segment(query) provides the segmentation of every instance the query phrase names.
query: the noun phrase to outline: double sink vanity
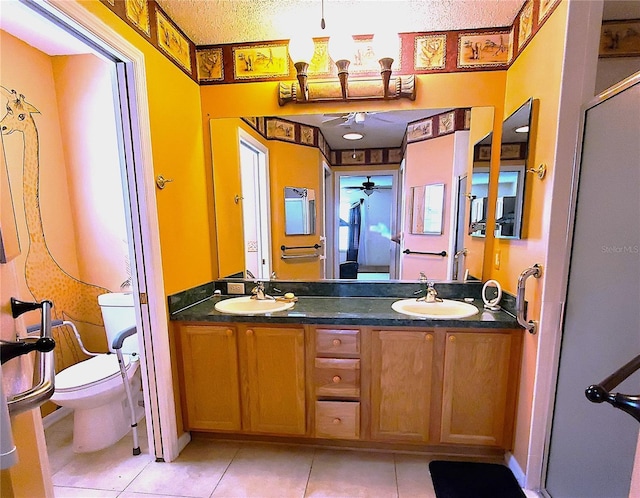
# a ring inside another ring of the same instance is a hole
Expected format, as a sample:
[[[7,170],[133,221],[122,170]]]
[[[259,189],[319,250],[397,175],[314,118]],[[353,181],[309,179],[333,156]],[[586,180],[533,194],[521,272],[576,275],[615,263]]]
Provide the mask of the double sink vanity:
[[[433,453],[496,456],[512,448],[523,331],[514,319],[512,296],[504,295],[500,311],[485,310],[481,298],[481,282],[435,284],[439,295],[436,302],[417,301],[415,295],[423,290],[418,283],[348,282],[331,281],[310,283],[278,281],[267,283],[266,293],[276,298],[256,300],[247,295],[231,296],[226,293],[230,280],[210,283],[169,297],[183,424],[185,430],[212,434],[221,438],[243,438],[310,443],[323,445],[428,451]],[[249,293],[254,282],[234,280]]]

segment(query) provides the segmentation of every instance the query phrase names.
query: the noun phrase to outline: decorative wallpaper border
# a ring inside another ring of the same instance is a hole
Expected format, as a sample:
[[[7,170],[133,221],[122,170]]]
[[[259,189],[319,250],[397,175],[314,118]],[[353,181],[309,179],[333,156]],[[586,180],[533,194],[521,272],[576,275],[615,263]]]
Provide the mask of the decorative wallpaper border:
[[[401,162],[405,152],[407,144],[432,139],[459,131],[470,129],[471,108],[458,108],[409,123],[401,148],[394,148],[332,150],[328,144],[319,128],[295,122],[279,117],[242,117],[241,119],[265,139],[282,141],[305,146],[315,147],[319,149],[331,166],[364,165],[376,165],[395,164]]]
[[[100,1],[200,85],[206,85],[292,79],[296,74],[288,55],[288,40],[280,40],[245,43],[196,46],[154,0],[102,0]],[[393,70],[396,75],[441,73],[496,70],[505,70],[511,65],[562,0],[527,0],[510,27],[419,33],[401,33],[398,57],[394,61]],[[316,49],[308,71],[311,78],[324,79],[337,77],[337,71],[328,54],[328,38],[314,38]],[[362,56],[350,66],[350,71],[354,77],[380,77],[377,62]],[[372,35],[354,35],[359,54],[368,54]]]

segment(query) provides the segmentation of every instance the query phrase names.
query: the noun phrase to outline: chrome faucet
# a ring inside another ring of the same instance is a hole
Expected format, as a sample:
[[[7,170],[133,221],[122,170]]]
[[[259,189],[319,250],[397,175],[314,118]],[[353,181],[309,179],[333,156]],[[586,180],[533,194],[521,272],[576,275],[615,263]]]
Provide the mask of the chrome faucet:
[[[419,280],[423,287],[423,290],[418,291],[417,293],[423,293],[423,295],[417,298],[417,301],[424,301],[428,303],[442,302],[442,299],[437,297],[438,295],[437,290],[435,289],[433,281],[429,281],[425,273],[420,271],[420,280]]]
[[[426,293],[424,298],[425,302],[431,303],[436,302],[442,302],[442,299],[437,297],[438,295],[437,291],[436,290],[432,281],[427,282],[427,288]]]
[[[251,299],[262,300],[275,300],[275,298],[265,293],[265,289],[264,282],[258,281],[255,287],[251,290],[252,295]]]

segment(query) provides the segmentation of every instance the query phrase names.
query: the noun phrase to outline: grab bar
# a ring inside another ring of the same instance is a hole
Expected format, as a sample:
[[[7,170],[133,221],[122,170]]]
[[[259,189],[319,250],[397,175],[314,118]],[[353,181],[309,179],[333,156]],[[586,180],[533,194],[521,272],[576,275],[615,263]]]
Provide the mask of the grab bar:
[[[407,248],[403,251],[401,251],[405,254],[412,254],[431,255],[444,257],[448,256],[447,255],[446,251],[436,252],[427,252],[413,251]]]
[[[32,409],[38,407],[52,396],[54,392],[55,367],[52,349],[48,352],[44,352],[40,353],[38,382],[35,386],[28,390],[8,397],[7,402],[9,412],[12,416]],[[51,309],[53,305],[51,301],[45,300],[39,303],[30,303],[24,302],[11,298],[12,317],[16,318],[26,312],[40,308],[41,310],[41,338],[47,338],[53,342],[51,328],[52,330]]]
[[[598,384],[591,385],[585,391],[585,395],[590,402],[597,403],[607,402],[613,406],[629,414],[640,423],[640,395],[629,395],[617,393],[611,393],[610,391],[621,383],[640,368],[640,355],[639,355],[624,365]]]
[[[317,253],[306,254],[288,255],[284,255],[286,254],[281,255],[281,259],[285,260],[288,259],[292,259],[313,258],[317,258],[321,256],[316,252]]]
[[[285,251],[292,249],[318,249],[322,247],[322,246],[318,244],[314,244],[313,246],[289,246],[281,245],[280,249],[284,252]]]
[[[525,298],[526,280],[531,276],[536,278],[540,278],[542,274],[541,266],[535,263],[532,267],[528,268],[521,273],[518,279],[517,286],[516,304],[517,320],[519,324],[532,334],[535,334],[537,330],[537,322],[533,320],[526,321],[526,305]]]

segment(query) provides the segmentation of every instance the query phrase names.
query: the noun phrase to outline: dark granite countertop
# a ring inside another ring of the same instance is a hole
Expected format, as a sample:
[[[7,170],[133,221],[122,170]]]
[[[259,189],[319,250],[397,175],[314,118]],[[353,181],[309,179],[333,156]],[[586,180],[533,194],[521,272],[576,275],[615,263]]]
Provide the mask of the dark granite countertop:
[[[515,329],[520,328],[513,315],[503,310],[495,312],[484,310],[482,300],[475,298],[473,303],[480,311],[476,315],[461,319],[430,319],[405,315],[394,311],[390,305],[400,297],[330,297],[300,296],[294,307],[286,311],[255,315],[234,315],[220,313],[214,309],[215,303],[222,300],[238,296],[210,296],[185,308],[176,310],[171,313],[171,321],[239,323],[264,323],[297,324],[417,327],[478,328],[503,329]]]

